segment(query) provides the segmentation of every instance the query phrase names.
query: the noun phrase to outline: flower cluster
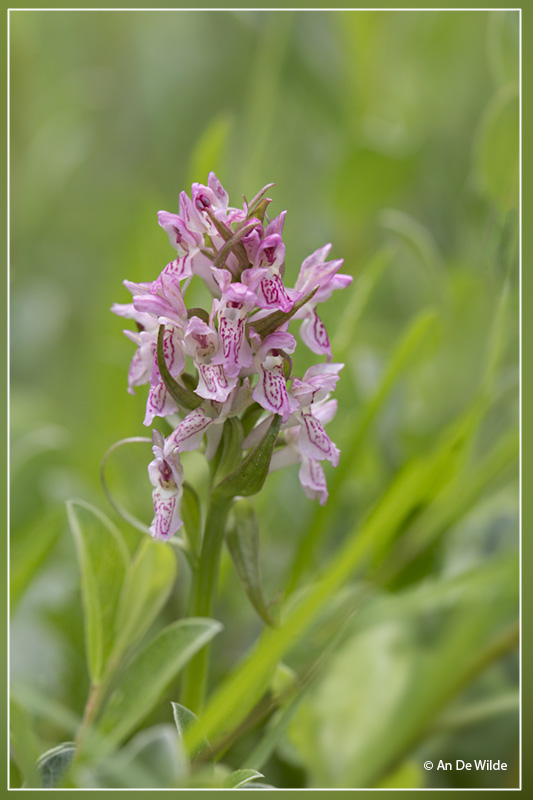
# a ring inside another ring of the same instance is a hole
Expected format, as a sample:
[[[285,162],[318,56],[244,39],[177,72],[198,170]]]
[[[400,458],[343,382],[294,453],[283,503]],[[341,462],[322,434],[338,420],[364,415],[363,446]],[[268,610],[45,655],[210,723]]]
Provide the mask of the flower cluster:
[[[128,391],[148,382],[149,388],[144,425],[151,425],[155,416],[169,417],[178,424],[166,439],[156,430],[153,435],[154,459],[147,468],[153,488],[155,516],[150,530],[155,539],[168,540],[183,525],[180,516],[183,476],[180,454],[200,447],[205,437],[207,459],[213,458],[219,448],[226,419],[249,422],[242,430],[242,454],[259,444],[274,415],[281,417],[281,427],[271,463],[271,470],[300,461],[300,480],[305,494],[324,504],[328,495],[321,461],[328,460],[336,467],[340,454],[323,427],[336,413],[336,401],[329,399],[343,364],[332,363],[329,338],[316,308],[336,290],[347,286],[353,278],[338,272],[343,260],[326,260],[332,245],[325,245],[303,261],[294,289],[284,286],[285,252],[282,233],[286,211],[269,221],[266,210],[270,200],[266,195],[270,183],[240,209],[229,206],[228,194],[212,171],[206,185],[194,183],[190,197],[184,192],[180,193],[178,214],[159,211],[158,220],[178,254],[153,282],[139,283],[123,282],[133,296],[132,304],[113,304],[114,313],[136,321],[137,331],[123,331],[137,346],[128,374]],[[301,378],[293,376],[291,356],[298,342],[288,330],[290,320],[301,320],[300,336],[312,352],[327,359],[309,368]],[[187,308],[183,297],[194,275],[203,280],[213,296],[211,309]]]

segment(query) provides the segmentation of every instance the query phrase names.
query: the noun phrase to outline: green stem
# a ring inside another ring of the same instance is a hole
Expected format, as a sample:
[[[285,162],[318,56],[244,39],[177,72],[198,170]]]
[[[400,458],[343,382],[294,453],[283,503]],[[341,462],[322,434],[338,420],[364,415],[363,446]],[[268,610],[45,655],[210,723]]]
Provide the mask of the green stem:
[[[211,617],[217,586],[220,557],[227,517],[232,499],[221,495],[215,489],[211,495],[197,573],[191,587],[191,610],[195,616]],[[190,661],[184,674],[183,685],[183,705],[196,714],[200,713],[204,705],[209,671],[210,648],[207,644]]]

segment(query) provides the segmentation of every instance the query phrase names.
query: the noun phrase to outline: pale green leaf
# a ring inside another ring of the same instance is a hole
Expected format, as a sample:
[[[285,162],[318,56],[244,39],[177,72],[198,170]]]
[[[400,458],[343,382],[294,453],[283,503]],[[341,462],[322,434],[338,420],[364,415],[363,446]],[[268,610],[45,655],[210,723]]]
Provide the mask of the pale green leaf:
[[[82,501],[68,501],[67,512],[76,547],[81,574],[82,594],[85,622],[85,634],[89,672],[94,683],[101,679],[107,659],[113,646],[116,613],[122,586],[129,564],[129,554],[121,533],[105,515],[93,506]]]
[[[237,469],[241,461],[242,455],[243,429],[241,421],[235,417],[231,417],[226,420],[223,427],[220,458],[217,467],[215,478],[217,482],[222,480]]]
[[[117,743],[126,737],[154,706],[170,683],[196,652],[204,646],[221,630],[222,626],[218,621],[204,618],[190,618],[175,622],[163,629],[129,665],[119,685],[112,695],[100,721],[99,727],[111,742]]]
[[[173,710],[173,715],[177,731],[180,737],[183,738],[184,733],[191,723],[198,720],[197,716],[191,711],[184,706],[175,702],[170,702]]]
[[[40,513],[10,538],[10,609],[13,611],[22,595],[49,554],[66,524],[64,508],[60,506]]]
[[[194,713],[184,706],[175,702],[171,702],[174,720],[179,737],[183,739],[185,732],[192,723],[198,722],[198,718]],[[212,751],[209,742],[204,739],[198,746],[195,751],[190,754],[192,761],[201,755],[212,758]]]
[[[119,601],[115,625],[115,653],[121,654],[125,648],[140,640],[156,617],[170,594],[177,573],[177,560],[174,550],[164,544],[145,537],[140,544],[124,582]]]
[[[81,785],[92,788],[163,789],[178,787],[188,775],[188,763],[178,736],[173,726],[169,724],[159,724],[141,731],[132,738],[125,747],[80,770]]]
[[[226,543],[235,567],[239,579],[250,602],[263,621],[272,627],[275,623],[264,599],[262,589],[259,556],[259,525],[255,511],[251,503],[244,499],[239,499],[233,505],[230,512],[226,533]]]
[[[73,743],[68,742],[59,745],[43,754],[39,759],[37,763],[38,768],[41,778],[43,788],[47,789],[59,787],[74,758],[75,747]]]
[[[281,425],[281,419],[280,415],[273,415],[271,423],[265,434],[259,443],[248,455],[236,470],[227,476],[215,487],[214,492],[220,498],[232,498],[238,495],[250,496],[259,492],[263,485],[267,476],[274,447]]]
[[[241,769],[233,772],[226,778],[223,784],[224,788],[237,788],[247,784],[257,778],[265,777],[263,774],[252,769]]]
[[[39,743],[35,734],[35,726],[26,710],[13,699],[10,699],[10,714],[9,719],[10,737],[16,761],[24,779],[25,788],[41,787],[41,781],[36,762],[40,752]]]

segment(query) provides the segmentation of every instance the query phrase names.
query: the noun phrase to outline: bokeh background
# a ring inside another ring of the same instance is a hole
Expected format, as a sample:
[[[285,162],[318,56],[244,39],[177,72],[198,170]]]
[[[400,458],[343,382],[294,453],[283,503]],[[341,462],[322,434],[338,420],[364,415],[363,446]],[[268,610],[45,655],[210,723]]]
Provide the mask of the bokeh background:
[[[31,719],[38,750],[72,737],[66,710],[81,715],[88,690],[78,572],[63,501],[83,497],[116,519],[101,490],[98,466],[107,447],[122,437],[143,435],[145,393],[126,394],[126,375],[133,348],[109,307],[130,297],[120,282],[152,280],[172,257],[166,234],[157,226],[157,210],[177,211],[178,193],[215,169],[235,205],[270,181],[273,213],[286,209],[287,283],[293,284],[303,257],[328,241],[355,282],[322,308],[336,359],[346,363],[336,394],[340,409],[329,430],[342,452],[339,470],[328,470],[331,501],[321,512],[299,489],[297,468],[272,475],[255,503],[261,520],[261,560],[267,597],[311,584],[332,555],[387,492],[405,465],[429,457],[461,418],[470,420],[460,454],[431,491],[324,610],[323,620],[287,654],[287,665],[300,673],[326,648],[329,654],[262,771],[273,786],[501,787],[518,783],[518,671],[516,650],[518,514],[517,465],[518,372],[518,12],[489,11],[237,12],[11,12],[11,168],[12,682],[14,694]],[[214,683],[230,671],[261,630],[224,557],[217,614],[226,628],[216,645]],[[147,445],[137,445],[114,459],[110,479],[120,500],[147,522],[151,516]],[[509,770],[492,772],[423,771],[423,761],[501,759]],[[184,564],[161,622],[184,615],[188,578]],[[227,754],[228,764],[237,769],[261,737],[254,729]],[[206,476],[200,456],[191,455],[185,468],[200,487]],[[145,725],[169,720],[168,704],[163,703]],[[298,353],[296,372],[312,364],[311,354]],[[15,763],[11,785],[21,780]],[[134,545],[140,534],[124,531]]]

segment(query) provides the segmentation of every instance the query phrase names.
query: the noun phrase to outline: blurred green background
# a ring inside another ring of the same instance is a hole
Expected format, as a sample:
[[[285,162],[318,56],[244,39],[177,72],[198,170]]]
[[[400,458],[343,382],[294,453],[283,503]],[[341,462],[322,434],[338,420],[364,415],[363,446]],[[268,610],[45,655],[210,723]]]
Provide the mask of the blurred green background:
[[[130,300],[121,280],[153,280],[173,255],[155,214],[160,209],[177,212],[178,194],[214,168],[235,205],[272,180],[273,214],[286,209],[287,285],[294,284],[302,259],[329,240],[355,282],[322,307],[336,359],[346,364],[336,394],[340,408],[328,431],[341,450],[341,466],[328,472],[331,501],[320,513],[299,488],[297,467],[271,476],[255,504],[260,516],[263,578],[267,597],[312,583],[333,553],[358,527],[407,465],[430,456],[460,418],[469,420],[454,461],[348,584],[331,599],[322,620],[285,658],[299,672],[336,637],[329,655],[262,770],[274,786],[517,786],[518,776],[518,671],[516,651],[518,512],[517,465],[518,367],[518,12],[259,12],[11,12],[11,170],[12,682],[16,698],[27,710],[40,752],[72,736],[63,710],[81,714],[88,690],[78,572],[63,501],[78,496],[109,512],[99,481],[99,461],[114,440],[143,434],[145,391],[126,394],[127,367],[134,350],[109,306]],[[214,684],[232,668],[261,631],[224,557],[217,617],[226,625],[216,644]],[[147,444],[116,455],[111,472],[114,491],[136,514],[151,520]],[[422,762],[499,758],[509,763],[507,772],[423,772]],[[184,564],[163,620],[184,616],[188,577]],[[261,738],[255,729],[228,753],[228,764],[238,769]],[[192,483],[206,480],[201,457],[192,453],[184,465]],[[146,724],[171,721],[168,704],[162,703]],[[314,361],[307,350],[295,359],[298,374]],[[140,535],[124,530],[134,546]]]

